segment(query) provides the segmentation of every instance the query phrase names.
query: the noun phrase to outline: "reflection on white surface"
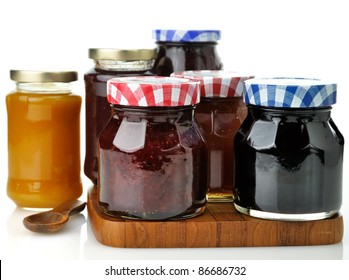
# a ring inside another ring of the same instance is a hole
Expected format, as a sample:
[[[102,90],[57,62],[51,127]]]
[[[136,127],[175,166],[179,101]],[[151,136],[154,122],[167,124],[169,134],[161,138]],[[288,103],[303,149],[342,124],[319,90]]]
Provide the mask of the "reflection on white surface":
[[[27,215],[33,214],[33,212],[19,208],[15,208],[13,212],[7,217],[7,240],[6,244],[7,248],[7,258],[30,258],[35,257],[39,259],[79,259],[80,255],[80,241],[82,225],[86,223],[86,219],[83,214],[79,214],[72,216],[62,230],[56,233],[37,233],[29,231],[23,226],[22,221]]]

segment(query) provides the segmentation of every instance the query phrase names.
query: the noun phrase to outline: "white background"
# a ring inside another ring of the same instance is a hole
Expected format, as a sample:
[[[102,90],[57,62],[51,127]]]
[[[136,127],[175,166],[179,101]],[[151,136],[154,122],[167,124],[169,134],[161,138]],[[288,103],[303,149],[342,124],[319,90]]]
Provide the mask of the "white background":
[[[259,76],[289,76],[323,78],[338,83],[338,103],[333,107],[332,116],[345,138],[349,138],[347,111],[349,107],[349,83],[347,67],[349,63],[349,52],[348,33],[349,19],[346,1],[308,1],[304,0],[282,1],[237,1],[217,0],[211,1],[165,0],[132,0],[118,1],[106,0],[86,1],[62,0],[58,1],[22,0],[0,0],[0,90],[3,95],[0,105],[0,168],[1,172],[0,183],[0,257],[7,260],[4,273],[10,280],[16,270],[16,279],[21,277],[41,279],[44,274],[28,268],[37,260],[44,260],[49,270],[55,262],[49,260],[83,260],[77,263],[67,263],[68,268],[78,264],[80,276],[84,270],[98,277],[103,277],[103,267],[117,262],[112,260],[173,260],[181,265],[184,259],[201,260],[212,260],[211,265],[219,265],[221,260],[295,260],[299,259],[328,260],[349,259],[349,235],[346,231],[342,242],[336,245],[307,247],[188,249],[121,249],[106,247],[96,241],[90,229],[86,209],[82,214],[71,219],[71,223],[59,234],[44,236],[32,233],[23,228],[21,221],[29,213],[17,207],[6,195],[7,165],[7,133],[5,97],[15,86],[9,77],[9,69],[27,69],[44,67],[72,69],[79,72],[79,80],[74,87],[74,92],[84,97],[83,75],[93,64],[87,55],[88,48],[102,47],[127,48],[155,47],[150,31],[157,28],[168,29],[221,29],[222,35],[218,49],[226,70],[233,70],[250,73]],[[344,180],[343,185],[344,196],[342,212],[347,226],[349,219],[349,207],[347,165],[348,154],[345,150]],[[83,104],[81,115],[81,163],[84,158],[84,119],[85,113]],[[86,260],[110,260],[98,265],[98,272]],[[85,191],[81,199],[86,200],[86,192],[91,184],[82,173]],[[314,268],[319,264],[310,262]],[[288,270],[286,275],[294,275]]]

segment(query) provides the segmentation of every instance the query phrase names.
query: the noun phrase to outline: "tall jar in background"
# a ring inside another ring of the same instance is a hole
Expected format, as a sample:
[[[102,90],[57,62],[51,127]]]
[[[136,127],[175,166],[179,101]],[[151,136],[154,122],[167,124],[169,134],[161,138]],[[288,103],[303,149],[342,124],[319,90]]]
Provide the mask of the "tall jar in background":
[[[80,96],[72,94],[70,83],[77,80],[77,71],[48,71],[10,70],[10,78],[16,82],[16,89],[6,96],[6,102],[8,118],[8,173],[7,194],[19,207],[40,208],[52,208],[67,200],[79,198],[82,193],[82,186],[80,174],[80,113],[82,100]]]
[[[98,164],[97,148],[99,136],[112,114],[111,107],[107,100],[107,80],[115,77],[147,75],[155,75],[150,72],[153,66],[156,54],[156,49],[125,49],[95,48],[89,50],[89,58],[94,59],[95,66],[84,75],[86,100],[85,102],[86,110],[86,149],[84,165],[84,173],[95,185],[97,184]]]
[[[247,108],[243,100],[243,82],[254,76],[243,75],[236,72],[208,70],[202,70],[200,71],[193,71],[175,72],[171,76],[186,78],[190,78],[200,82],[200,88],[201,98],[200,102],[195,109],[195,116],[202,130],[208,146],[208,202],[231,202],[233,198],[234,166],[233,158],[234,154],[234,137],[247,115]]]
[[[153,31],[153,37],[156,41],[157,49],[157,56],[155,62],[153,71],[156,75],[163,76],[170,76],[170,73],[188,70],[223,70],[223,65],[217,49],[218,42],[221,36],[221,32],[218,30],[164,30],[158,29]]]
[[[100,205],[105,213],[113,216],[126,218],[150,220],[183,219],[193,217],[204,212],[206,203],[207,157],[207,148],[194,117],[194,108],[200,99],[198,83],[185,79],[162,77],[142,77],[132,78],[118,78],[108,81],[108,99],[114,108],[114,114],[101,134],[99,141],[99,173],[98,192]]]
[[[244,98],[248,108],[248,115],[235,137],[235,170],[234,201],[236,209],[241,212],[259,218],[296,221],[303,220],[318,220],[332,217],[340,210],[342,199],[342,179],[344,139],[331,117],[331,106],[336,103],[336,84],[314,79],[275,78],[277,79],[251,79],[245,82],[245,89]]]

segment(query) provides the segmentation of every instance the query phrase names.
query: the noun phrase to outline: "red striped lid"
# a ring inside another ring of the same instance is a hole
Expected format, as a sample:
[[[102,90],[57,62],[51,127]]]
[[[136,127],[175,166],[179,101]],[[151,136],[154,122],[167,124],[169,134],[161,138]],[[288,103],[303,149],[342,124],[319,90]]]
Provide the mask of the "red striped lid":
[[[185,71],[172,73],[170,77],[187,78],[200,82],[200,87],[201,97],[217,98],[238,97],[242,97],[243,95],[244,81],[254,77],[250,75],[242,75],[241,73],[229,71],[217,70],[195,70],[193,71]]]
[[[138,106],[142,107],[159,106],[168,106],[172,107],[177,106],[184,106],[197,104],[200,101],[199,82],[185,78],[169,77],[147,76],[141,76],[137,77],[130,77],[114,78],[107,81],[107,98],[109,103],[126,106]]]

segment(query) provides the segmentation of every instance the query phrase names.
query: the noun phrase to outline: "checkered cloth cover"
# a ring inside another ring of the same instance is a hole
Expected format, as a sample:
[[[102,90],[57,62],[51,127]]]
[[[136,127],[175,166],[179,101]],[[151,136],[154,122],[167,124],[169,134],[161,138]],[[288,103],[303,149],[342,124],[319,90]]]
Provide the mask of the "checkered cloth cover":
[[[193,71],[188,71],[176,72],[171,74],[172,77],[187,78],[200,82],[200,91],[201,97],[212,98],[243,97],[243,91],[244,81],[254,77],[249,75],[242,75],[241,73],[229,71],[217,70],[195,70]]]
[[[221,33],[220,30],[166,30],[156,29],[158,30],[153,30],[153,37],[156,41],[175,42],[214,42],[218,41],[221,37]]]
[[[251,79],[244,82],[244,100],[246,104],[270,107],[293,108],[310,108],[330,106],[336,103],[337,85],[333,83],[315,79],[297,78],[269,78],[264,79]]]
[[[107,81],[107,98],[109,103],[114,104],[128,106],[138,106],[142,107],[161,106],[184,106],[197,104],[200,100],[199,82],[192,81],[188,79],[174,78],[170,77],[146,76],[142,76],[138,77],[134,77],[114,78]]]

